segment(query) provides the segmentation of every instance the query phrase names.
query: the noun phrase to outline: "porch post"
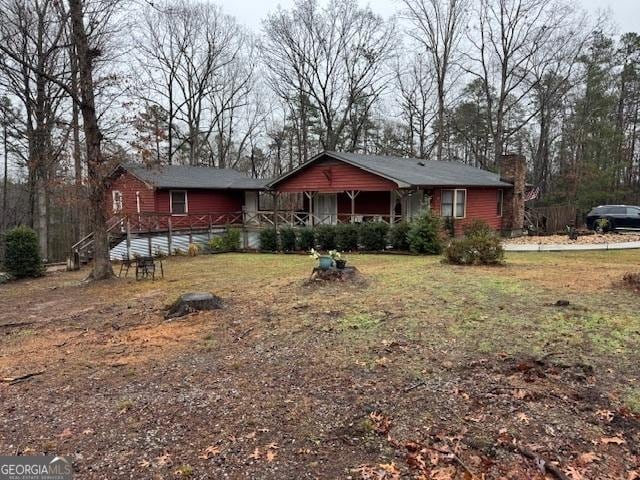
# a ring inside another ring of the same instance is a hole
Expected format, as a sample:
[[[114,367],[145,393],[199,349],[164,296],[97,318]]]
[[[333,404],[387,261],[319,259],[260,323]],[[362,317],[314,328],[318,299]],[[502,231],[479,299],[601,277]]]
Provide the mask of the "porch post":
[[[168,255],[171,255],[173,250],[172,249],[172,226],[171,217],[169,217],[168,220],[168,233],[167,237],[168,243]]]
[[[309,202],[308,215],[309,213],[309,226],[313,227],[314,223],[313,214],[313,192],[309,192],[305,191],[304,193],[307,197]]]
[[[395,207],[397,199],[397,197],[398,197],[402,198],[398,190],[391,190],[390,193],[390,223],[392,226],[395,222]]]
[[[278,204],[279,192],[275,192],[273,193],[274,201],[274,228],[277,232],[278,222]]]
[[[351,216],[350,223],[354,223],[355,211],[355,199],[361,191],[350,190],[352,191],[347,191],[345,192],[349,197],[351,201]]]
[[[126,243],[127,259],[131,259],[131,234],[130,221],[127,217],[126,230]],[[79,269],[79,265],[78,263],[78,267]]]

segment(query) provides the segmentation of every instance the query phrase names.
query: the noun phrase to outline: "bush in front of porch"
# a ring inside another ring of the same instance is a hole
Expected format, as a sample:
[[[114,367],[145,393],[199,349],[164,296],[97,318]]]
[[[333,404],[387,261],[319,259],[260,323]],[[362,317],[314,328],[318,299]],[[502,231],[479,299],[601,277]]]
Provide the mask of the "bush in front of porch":
[[[360,228],[360,236],[359,241],[365,251],[381,251],[385,249],[387,245],[387,234],[389,230],[389,226],[387,223],[377,222],[363,223]]]
[[[415,219],[412,223],[407,234],[407,238],[411,252],[421,254],[441,254],[443,247],[443,234],[442,223],[439,217],[435,216],[429,211],[425,211],[421,216]]]
[[[331,225],[318,225],[315,229],[315,241],[320,250],[333,250],[337,248],[336,239],[336,230],[335,226]]]
[[[305,227],[299,229],[297,233],[297,246],[299,250],[305,251],[309,251],[315,247],[315,234],[313,229]]]
[[[274,252],[278,251],[278,234],[275,228],[268,228],[260,231],[259,236],[260,250],[268,252]]]
[[[408,233],[411,227],[411,223],[406,221],[402,221],[391,226],[389,230],[388,237],[388,241],[394,250],[401,251],[409,251],[410,247],[408,237]]]
[[[360,228],[359,224],[354,224],[351,223],[345,224],[336,225],[335,237],[337,249],[341,251],[354,251],[358,250],[360,232]]]
[[[285,252],[292,252],[296,251],[297,245],[296,233],[294,229],[290,227],[282,228],[279,233],[280,237],[280,243],[281,249]]]

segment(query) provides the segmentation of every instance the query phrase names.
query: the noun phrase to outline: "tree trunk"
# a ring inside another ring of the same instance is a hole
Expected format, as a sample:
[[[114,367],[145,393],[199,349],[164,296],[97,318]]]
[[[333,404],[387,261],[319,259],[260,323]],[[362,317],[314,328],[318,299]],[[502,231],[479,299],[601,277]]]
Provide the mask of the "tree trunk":
[[[3,123],[3,136],[4,158],[3,185],[2,217],[1,231],[6,231],[7,225],[7,200],[8,178],[8,151],[7,128],[8,117],[5,112]]]
[[[72,102],[72,119],[71,124],[72,128],[73,142],[74,176],[75,184],[75,212],[74,237],[76,241],[85,236],[84,225],[84,207],[82,199],[82,175],[83,169],[82,162],[81,141],[80,143],[79,107],[77,102]],[[71,91],[77,96],[79,95],[78,88],[78,76],[77,57],[75,49],[72,44],[69,49],[70,51]]]
[[[105,183],[105,174],[101,148],[102,135],[99,129],[95,105],[94,87],[92,65],[92,58],[96,53],[90,49],[84,23],[82,7],[82,0],[68,0],[73,34],[73,42],[76,48],[81,98],[81,107],[87,152],[87,166],[94,237],[94,265],[93,270],[89,278],[95,280],[101,280],[113,277],[113,272],[110,260],[106,216]]]
[[[438,86],[438,104],[437,133],[436,156],[438,161],[442,161],[443,157],[444,131],[445,101],[445,96],[443,83],[444,81],[443,79]]]
[[[40,253],[46,262],[48,259],[48,203],[47,181],[42,171],[37,181],[37,223],[36,221],[38,236]]]

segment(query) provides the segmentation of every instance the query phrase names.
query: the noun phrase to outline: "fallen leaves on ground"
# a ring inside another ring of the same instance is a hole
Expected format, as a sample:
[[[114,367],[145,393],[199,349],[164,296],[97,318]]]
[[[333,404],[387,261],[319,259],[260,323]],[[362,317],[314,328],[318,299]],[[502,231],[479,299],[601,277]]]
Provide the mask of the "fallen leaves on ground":
[[[568,477],[572,480],[584,480],[585,477],[583,475],[577,468],[570,466],[566,468],[565,472]]]
[[[375,432],[382,435],[386,435],[391,428],[392,424],[391,419],[379,412],[372,412],[369,414],[369,418],[372,423],[372,427]]]
[[[363,480],[400,480],[400,471],[394,462],[388,464],[368,465],[361,465],[351,471],[360,474],[360,478]]]
[[[172,455],[167,452],[164,453],[164,454],[160,456],[155,458],[155,465],[160,466],[171,466],[173,463],[171,456]]]
[[[613,436],[615,437],[603,437],[599,440],[604,444],[615,444],[619,445],[627,443],[624,439],[618,436]]]
[[[212,457],[217,455],[221,453],[221,448],[218,446],[207,446],[209,447],[205,448],[199,458],[207,460]]]
[[[578,460],[577,460],[580,465],[587,465],[591,463],[600,459],[600,458],[596,453],[591,451],[592,452],[586,452],[579,455]]]

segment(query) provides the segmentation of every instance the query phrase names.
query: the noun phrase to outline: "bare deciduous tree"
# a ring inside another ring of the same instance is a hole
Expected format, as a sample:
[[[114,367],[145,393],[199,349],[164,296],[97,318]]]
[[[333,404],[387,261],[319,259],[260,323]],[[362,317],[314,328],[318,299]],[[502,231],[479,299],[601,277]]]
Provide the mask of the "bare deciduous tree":
[[[236,80],[235,88],[226,84],[230,77],[223,78],[226,68],[240,61],[240,53],[245,46],[244,35],[237,23],[214,5],[183,0],[147,8],[144,12],[144,26],[138,40],[139,63],[145,73],[141,86],[142,96],[145,102],[157,105],[168,113],[168,163],[174,163],[176,152],[186,147],[188,164],[195,165],[207,158],[207,141],[215,125],[217,112],[212,109],[211,98],[217,93],[226,104],[230,87],[234,98],[244,82]],[[176,134],[180,134],[180,138],[176,139]]]
[[[331,0],[325,8],[320,8],[316,0],[299,0],[291,11],[280,10],[268,17],[264,24],[263,55],[273,83],[278,83],[281,96],[288,100],[297,99],[302,109],[306,96],[318,112],[322,125],[320,140],[323,149],[335,150],[340,143],[354,106],[368,110],[389,83],[390,73],[386,71],[386,62],[392,55],[396,40],[394,23],[385,21],[370,10],[360,8],[355,0]],[[354,142],[352,138],[348,148],[353,148]]]
[[[443,160],[443,146],[445,142],[445,130],[446,98],[450,85],[451,72],[459,55],[458,47],[463,34],[468,9],[470,4],[470,0],[403,0],[407,16],[414,28],[408,32],[424,50],[424,54],[429,56],[434,70],[437,95],[436,142],[436,159]]]
[[[472,48],[464,55],[468,62],[467,72],[479,78],[483,83],[488,106],[488,122],[492,131],[494,153],[495,159],[503,154],[508,140],[522,129],[537,113],[535,108],[530,108],[521,121],[508,126],[508,118],[526,103],[528,107],[532,106],[530,95],[537,84],[536,78],[532,78],[532,72],[538,70],[553,58],[546,53],[553,52],[553,48],[546,48],[557,39],[557,34],[564,29],[570,30],[574,18],[575,10],[571,5],[560,0],[480,0],[474,15],[477,20],[475,27],[468,32],[468,39]]]
[[[433,120],[438,114],[436,103],[435,94],[433,69],[421,53],[417,53],[404,63],[398,63],[396,77],[398,93],[397,100],[400,106],[402,121],[406,126],[408,137],[407,142],[410,148],[407,153],[412,157],[427,158],[432,150],[429,140],[429,129]]]

